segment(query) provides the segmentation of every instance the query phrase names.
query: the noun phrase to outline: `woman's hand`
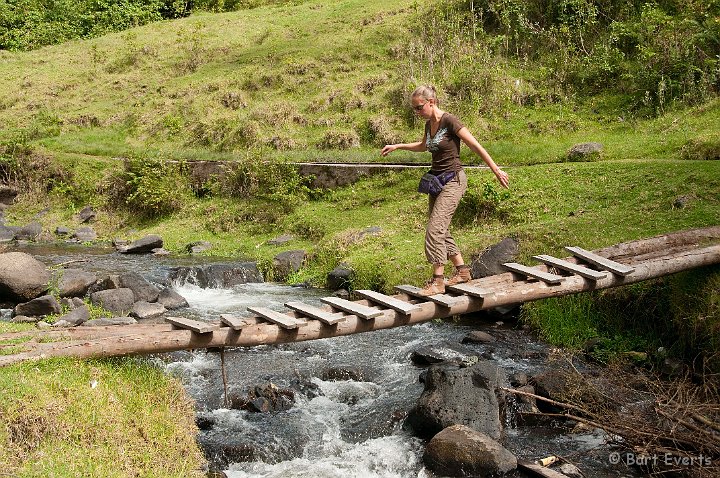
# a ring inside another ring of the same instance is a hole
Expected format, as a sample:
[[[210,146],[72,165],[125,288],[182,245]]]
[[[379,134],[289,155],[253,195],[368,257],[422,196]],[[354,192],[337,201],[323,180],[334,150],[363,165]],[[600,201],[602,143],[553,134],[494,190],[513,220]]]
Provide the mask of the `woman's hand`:
[[[507,173],[498,168],[495,172],[495,174],[497,178],[501,185],[505,188],[509,188],[509,177]]]
[[[398,148],[398,145],[392,144],[394,145],[385,145],[381,151],[381,156],[385,157],[386,156],[390,153]]]

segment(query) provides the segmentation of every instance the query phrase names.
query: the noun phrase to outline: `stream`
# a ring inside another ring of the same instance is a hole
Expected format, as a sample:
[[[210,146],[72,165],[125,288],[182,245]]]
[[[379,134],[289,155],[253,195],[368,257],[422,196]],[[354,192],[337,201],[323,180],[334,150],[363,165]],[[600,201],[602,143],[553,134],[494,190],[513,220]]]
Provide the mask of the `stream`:
[[[501,324],[487,314],[474,314],[457,321],[439,321],[336,338],[278,345],[228,349],[224,355],[228,395],[244,396],[252,387],[269,383],[294,392],[294,404],[288,411],[261,413],[226,408],[220,353],[213,351],[178,352],[147,357],[170,374],[179,377],[196,406],[198,416],[205,423],[197,438],[214,468],[223,471],[228,478],[263,477],[330,477],[439,478],[423,466],[422,457],[425,443],[403,428],[403,419],[424,389],[418,378],[424,368],[411,363],[410,354],[419,347],[447,343],[458,344],[468,332],[482,329],[498,339],[492,344],[465,344],[483,359],[493,360],[509,373],[523,372],[530,376],[546,369],[551,348],[514,324]],[[555,454],[575,463],[587,477],[633,477],[642,475],[622,465],[611,465],[608,459],[613,450],[606,442],[606,435],[599,430],[572,433],[565,424],[552,422],[534,426],[515,426],[512,416],[507,422],[503,444],[520,458],[530,461]],[[278,310],[290,299],[320,306],[320,298],[331,294],[325,290],[300,288],[271,283],[250,283],[226,289],[204,289],[190,283],[173,283],[173,287],[191,306],[172,313],[202,320],[216,320],[221,313],[243,314],[247,305],[263,306]],[[133,271],[158,284],[166,284],[172,267],[234,262],[208,257],[121,255],[108,248],[77,246],[16,246],[49,266],[61,263],[103,274]],[[334,368],[353,369],[361,376],[358,380],[330,380],[327,371]],[[507,476],[526,476],[519,472]]]

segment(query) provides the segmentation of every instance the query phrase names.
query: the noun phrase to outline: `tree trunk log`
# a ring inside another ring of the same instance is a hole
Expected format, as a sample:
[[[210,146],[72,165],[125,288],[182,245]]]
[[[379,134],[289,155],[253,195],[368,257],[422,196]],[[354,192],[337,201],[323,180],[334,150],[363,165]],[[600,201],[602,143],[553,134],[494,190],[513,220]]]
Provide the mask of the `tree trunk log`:
[[[492,284],[493,293],[484,299],[462,296],[453,307],[447,308],[431,302],[419,303],[420,309],[406,316],[391,310],[384,310],[384,314],[368,321],[349,314],[343,322],[329,326],[317,320],[309,320],[306,325],[297,329],[283,329],[273,324],[261,323],[244,328],[239,331],[224,327],[208,334],[196,334],[186,330],[164,330],[156,325],[117,326],[124,332],[103,337],[107,330],[95,337],[61,342],[32,344],[35,348],[13,355],[0,356],[0,366],[39,358],[72,356],[82,358],[158,353],[200,348],[237,347],[302,341],[341,336],[407,325],[513,304],[630,284],[720,262],[720,245],[689,248],[634,264],[636,270],[628,276],[621,277],[611,274],[595,282],[576,275],[568,276],[560,285],[550,286],[538,281],[513,281],[514,276],[510,273],[474,280],[470,284],[485,288]],[[720,227],[679,234],[628,243],[599,251],[614,250],[617,255],[629,250],[645,254],[654,248],[668,249],[670,242],[690,239],[694,241],[720,237]],[[412,300],[401,293],[398,297]],[[357,302],[369,304],[368,300]]]

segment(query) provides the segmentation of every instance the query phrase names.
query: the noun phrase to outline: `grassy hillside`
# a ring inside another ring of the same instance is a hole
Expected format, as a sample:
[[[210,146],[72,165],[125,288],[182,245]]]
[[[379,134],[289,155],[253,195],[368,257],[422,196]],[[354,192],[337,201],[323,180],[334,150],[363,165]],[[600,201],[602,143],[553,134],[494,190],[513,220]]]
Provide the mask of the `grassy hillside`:
[[[10,224],[23,224],[39,216],[46,232],[60,225],[78,227],[76,212],[89,203],[100,211],[94,227],[103,240],[161,234],[168,249],[180,253],[189,242],[208,239],[214,246],[207,254],[257,259],[269,279],[273,277],[272,258],[283,250],[306,249],[308,263],[289,280],[324,286],[326,273],[342,262],[356,270],[352,286],[389,292],[396,283],[422,283],[430,272],[421,252],[427,199],[416,192],[417,172],[388,173],[336,191],[313,191],[284,162],[319,159],[334,161],[380,161],[379,147],[386,142],[419,139],[422,127],[407,107],[407,95],[417,83],[433,82],[442,92],[443,107],[458,113],[498,163],[507,167],[512,188],[502,192],[487,171],[470,171],[470,187],[453,222],[454,234],[467,258],[509,235],[519,238],[523,262],[535,254],[562,254],[562,246],[573,244],[591,249],[643,237],[720,223],[720,104],[717,79],[683,55],[682,42],[662,44],[680,23],[694,36],[699,27],[711,41],[719,24],[715,2],[694,6],[701,21],[659,13],[653,5],[641,7],[643,17],[623,18],[622,45],[613,42],[600,19],[577,30],[563,28],[563,19],[592,14],[592,9],[558,14],[559,25],[536,25],[543,30],[511,30],[513,17],[501,16],[486,25],[467,15],[469,4],[489,7],[500,2],[347,0],[287,2],[235,12],[194,14],[88,40],[72,41],[23,53],[0,51],[0,181],[18,186],[22,194],[4,214]],[[631,349],[653,352],[659,344],[703,367],[702,358],[719,356],[718,267],[616,292],[527,305],[524,318],[555,343],[578,348],[586,338],[600,336],[608,342],[606,353]],[[238,172],[193,189],[183,164],[167,160],[215,159],[237,162]],[[593,162],[567,162],[566,152],[573,144],[590,140],[604,144],[603,153]],[[31,451],[8,448],[0,462],[27,458],[27,476],[37,476],[31,457],[46,450],[39,441]],[[121,397],[121,402],[144,403],[144,376],[134,386],[132,376],[119,381],[139,396]],[[698,72],[697,76],[678,82],[658,59]],[[72,380],[82,384],[90,370],[65,362],[51,363],[49,369],[78,369]],[[0,380],[25,380],[27,369],[3,369]],[[639,69],[631,51],[640,41],[649,66]],[[122,418],[103,425],[122,434],[135,425]],[[391,160],[429,162],[428,156],[394,152]],[[290,232],[296,239],[282,246],[269,246],[266,240]],[[125,363],[101,362],[100,373],[114,375]],[[380,225],[381,234],[359,238],[358,231]],[[3,422],[16,418],[16,409],[0,409]],[[84,474],[103,473],[98,464],[86,463]],[[61,419],[80,424],[85,415],[69,413]],[[27,403],[46,391],[24,389]],[[463,148],[463,163],[479,162]],[[184,473],[180,471],[158,471],[156,477]],[[501,5],[540,5],[530,0]],[[90,434],[79,437],[80,444],[96,439]],[[572,4],[587,7],[595,3],[580,0]],[[174,384],[159,384],[171,395]],[[646,317],[649,303],[658,314]],[[653,84],[643,91],[639,79]],[[186,470],[195,468],[194,452]],[[187,408],[177,416],[191,417]],[[13,438],[0,434],[10,446]]]

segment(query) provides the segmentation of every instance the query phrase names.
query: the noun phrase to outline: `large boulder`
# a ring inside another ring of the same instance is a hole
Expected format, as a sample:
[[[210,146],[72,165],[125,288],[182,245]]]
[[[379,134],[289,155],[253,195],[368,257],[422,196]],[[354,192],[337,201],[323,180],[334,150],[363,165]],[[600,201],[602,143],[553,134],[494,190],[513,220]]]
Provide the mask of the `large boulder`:
[[[163,247],[163,240],[159,235],[151,234],[135,241],[126,246],[122,246],[118,248],[118,252],[127,254],[134,253],[152,253],[154,249],[158,249]]]
[[[16,316],[21,315],[35,317],[40,317],[52,314],[56,314],[61,312],[61,307],[57,300],[51,295],[45,295],[17,305],[12,314]]]
[[[567,153],[567,159],[574,162],[579,161],[595,161],[599,159],[603,151],[603,146],[601,143],[593,142],[575,144]]]
[[[455,343],[446,342],[434,345],[420,347],[412,351],[410,358],[414,363],[420,365],[427,365],[444,362],[464,363],[464,364],[477,362],[477,354],[469,348]]]
[[[166,309],[171,310],[187,307],[189,306],[187,300],[173,289],[171,288],[166,288],[161,290],[158,296],[157,302],[163,305]]]
[[[277,254],[273,259],[273,268],[275,275],[275,279],[283,281],[287,279],[289,275],[298,271],[304,263],[307,256],[306,250],[290,250]]]
[[[47,291],[49,282],[51,277],[44,264],[38,261],[28,254],[21,252],[12,252],[0,254],[0,299],[5,298],[19,302],[23,302],[31,300],[43,294]]]
[[[0,223],[0,243],[9,242],[14,241],[17,228],[5,226]]]
[[[135,301],[156,302],[160,292],[158,288],[143,278],[140,274],[133,272],[126,272],[119,276],[121,288],[129,288],[134,292]]]
[[[479,278],[503,273],[508,271],[501,264],[514,261],[518,253],[519,247],[518,241],[512,238],[508,237],[496,244],[491,246],[479,255],[473,258],[471,265],[471,274],[473,278]]]
[[[456,477],[474,477],[499,476],[511,472],[517,468],[517,458],[509,451],[496,441],[484,434],[463,425],[453,425],[443,430],[433,437],[427,445],[423,458],[425,464],[430,470],[438,475]]]
[[[15,235],[16,240],[36,241],[42,233],[42,227],[40,223],[36,222],[33,222],[21,227],[17,231]]]
[[[152,303],[144,301],[136,301],[133,305],[129,315],[138,319],[147,319],[156,318],[161,316],[167,311],[165,307],[161,304],[157,303]]]
[[[234,286],[251,282],[263,282],[263,278],[257,267],[257,263],[253,262],[240,262],[242,263],[219,264],[214,264],[203,266],[173,268],[170,272],[168,280],[181,283],[190,283],[202,288],[229,288]]]
[[[346,264],[341,263],[331,271],[328,274],[326,282],[327,289],[333,290],[344,289],[349,290],[352,280],[354,276],[354,272],[352,268]]]
[[[430,438],[445,428],[455,424],[462,424],[496,439],[500,438],[502,426],[500,415],[499,393],[498,388],[508,385],[505,372],[490,361],[481,361],[473,366],[464,368],[447,364],[433,365],[428,369],[424,380],[425,388],[416,405],[409,413],[405,423],[420,437]]]
[[[91,294],[91,301],[93,305],[100,306],[109,311],[117,315],[125,315],[132,310],[132,307],[135,301],[134,294],[132,290],[128,288],[118,288],[99,291]]]
[[[88,226],[84,226],[79,228],[72,234],[71,238],[79,242],[92,242],[96,240],[98,236],[92,227]]]
[[[87,293],[91,285],[92,285],[97,281],[97,277],[94,273],[85,271],[80,269],[64,269],[61,277],[58,282],[59,296],[62,297],[82,297]]]
[[[85,304],[72,310],[68,313],[58,318],[57,322],[64,321],[71,326],[76,326],[82,324],[90,319],[90,308]]]

